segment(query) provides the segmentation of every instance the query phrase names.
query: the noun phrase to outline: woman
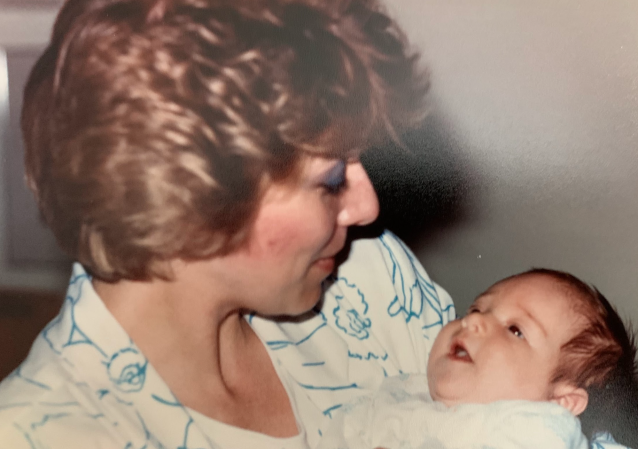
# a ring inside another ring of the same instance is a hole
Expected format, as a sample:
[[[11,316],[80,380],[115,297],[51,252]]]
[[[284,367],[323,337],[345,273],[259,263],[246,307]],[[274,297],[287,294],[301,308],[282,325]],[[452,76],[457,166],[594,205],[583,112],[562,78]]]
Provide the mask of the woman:
[[[26,89],[23,119],[28,180],[44,218],[64,250],[76,260],[64,308],[37,339],[27,360],[0,387],[0,440],[15,448],[201,448],[299,448],[316,446],[324,422],[342,402],[376,387],[386,375],[425,369],[430,339],[454,312],[449,298],[435,287],[407,249],[390,234],[345,245],[348,227],[370,224],[378,214],[377,196],[357,156],[376,138],[394,136],[400,126],[418,117],[425,86],[396,26],[372,0],[243,0],[68,0],[57,19],[51,43],[34,68]],[[333,277],[338,260],[347,259]]]

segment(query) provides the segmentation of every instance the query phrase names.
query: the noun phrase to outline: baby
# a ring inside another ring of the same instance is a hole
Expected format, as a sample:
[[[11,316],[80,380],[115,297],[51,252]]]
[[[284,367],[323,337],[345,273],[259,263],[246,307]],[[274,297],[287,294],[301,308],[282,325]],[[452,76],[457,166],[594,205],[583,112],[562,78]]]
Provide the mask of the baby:
[[[332,422],[319,447],[327,449],[346,448],[464,448],[479,447],[502,448],[586,448],[588,444],[577,416],[583,414],[583,431],[590,435],[599,430],[610,431],[624,444],[636,445],[637,390],[634,343],[615,310],[599,292],[570,274],[546,269],[536,269],[504,279],[495,284],[475,300],[465,317],[448,323],[437,336],[430,353],[427,374],[387,378],[374,396],[362,398],[343,407],[343,412]],[[612,396],[619,393],[626,400],[619,402]]]

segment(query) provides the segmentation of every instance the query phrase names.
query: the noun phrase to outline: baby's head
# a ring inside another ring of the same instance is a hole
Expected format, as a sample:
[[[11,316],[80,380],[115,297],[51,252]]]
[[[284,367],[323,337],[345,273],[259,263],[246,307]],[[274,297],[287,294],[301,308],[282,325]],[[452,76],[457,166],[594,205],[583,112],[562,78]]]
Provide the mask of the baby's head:
[[[432,398],[448,405],[463,403],[487,403],[499,400],[519,400],[550,401],[562,405],[577,416],[587,407],[589,387],[603,386],[623,357],[633,363],[635,352],[629,341],[621,320],[605,298],[596,290],[569,274],[551,270],[537,269],[504,279],[491,287],[476,299],[463,319],[453,321],[443,328],[434,343],[428,363],[428,380]]]

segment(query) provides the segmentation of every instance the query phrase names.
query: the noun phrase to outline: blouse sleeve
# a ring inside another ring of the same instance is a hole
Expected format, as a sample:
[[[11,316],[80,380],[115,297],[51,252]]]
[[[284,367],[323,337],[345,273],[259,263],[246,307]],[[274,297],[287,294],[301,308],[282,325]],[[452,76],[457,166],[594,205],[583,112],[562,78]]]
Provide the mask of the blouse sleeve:
[[[448,293],[433,282],[409,248],[391,232],[386,231],[378,239],[354,241],[349,259],[340,269],[337,277],[326,293],[325,303],[322,309],[330,325],[348,344],[351,357],[367,360],[382,360],[386,375],[395,375],[404,372],[425,373],[431,346],[440,329],[455,316],[454,306]]]

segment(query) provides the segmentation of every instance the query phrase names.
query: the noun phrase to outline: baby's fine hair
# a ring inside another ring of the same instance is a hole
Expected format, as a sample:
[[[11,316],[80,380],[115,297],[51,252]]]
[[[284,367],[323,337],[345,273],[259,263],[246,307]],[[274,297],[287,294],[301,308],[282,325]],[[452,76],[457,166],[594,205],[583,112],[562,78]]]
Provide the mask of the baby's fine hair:
[[[513,277],[536,275],[547,276],[555,280],[565,288],[565,292],[572,301],[574,311],[585,319],[586,323],[577,334],[562,346],[559,365],[553,375],[552,382],[565,382],[584,389],[588,392],[589,400],[586,410],[579,416],[584,434],[591,438],[595,433],[603,431],[610,432],[617,441],[630,447],[638,447],[638,427],[636,421],[638,414],[638,368],[636,360],[636,340],[631,326],[625,325],[616,310],[604,296],[595,288],[568,273],[555,270],[536,268]]]

